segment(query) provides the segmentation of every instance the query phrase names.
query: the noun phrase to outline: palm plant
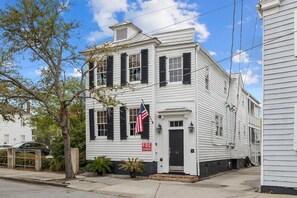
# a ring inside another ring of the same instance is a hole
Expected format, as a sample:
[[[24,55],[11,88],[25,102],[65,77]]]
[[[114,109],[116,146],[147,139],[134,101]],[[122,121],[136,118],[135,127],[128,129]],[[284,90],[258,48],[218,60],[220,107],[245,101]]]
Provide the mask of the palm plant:
[[[120,163],[119,165],[119,169],[128,170],[130,171],[130,177],[132,178],[136,178],[136,173],[139,172],[137,173],[142,173],[144,169],[144,165],[142,161],[138,160],[138,158],[128,158],[128,161],[122,161],[121,165]]]
[[[88,168],[90,172],[95,172],[99,175],[102,175],[112,171],[112,163],[110,159],[105,156],[98,156],[100,157],[95,157],[91,164],[90,164]]]

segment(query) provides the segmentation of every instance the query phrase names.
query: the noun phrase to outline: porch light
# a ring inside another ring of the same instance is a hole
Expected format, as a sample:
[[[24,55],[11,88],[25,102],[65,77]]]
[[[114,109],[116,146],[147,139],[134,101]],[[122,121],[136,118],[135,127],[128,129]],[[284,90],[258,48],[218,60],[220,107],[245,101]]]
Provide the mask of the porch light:
[[[156,130],[159,135],[162,131],[162,126],[159,124],[161,123],[159,123],[156,129]]]
[[[193,133],[194,129],[194,126],[192,122],[191,122],[188,128],[190,133]]]

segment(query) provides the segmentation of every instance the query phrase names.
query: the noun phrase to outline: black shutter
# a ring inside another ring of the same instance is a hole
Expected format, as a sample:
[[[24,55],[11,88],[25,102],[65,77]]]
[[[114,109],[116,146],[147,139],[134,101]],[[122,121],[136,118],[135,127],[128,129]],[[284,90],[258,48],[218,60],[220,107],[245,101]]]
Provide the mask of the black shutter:
[[[141,50],[141,83],[148,83],[148,49],[143,49],[145,50]]]
[[[94,66],[94,62],[90,62],[89,65],[89,88],[90,90],[94,88],[94,68],[93,70]]]
[[[109,140],[113,140],[114,138],[114,124],[113,113],[113,109],[114,108],[111,107],[107,108],[107,139]]]
[[[107,59],[107,80],[106,84],[108,87],[112,87],[113,85],[113,56],[108,56]]]
[[[166,86],[167,82],[166,81],[166,57],[164,56],[160,57],[159,58],[159,74],[160,80],[159,78],[160,86],[160,87],[165,86]]]
[[[148,115],[144,120],[143,125],[144,123],[144,130],[141,134],[141,139],[149,139],[149,130],[150,120]],[[149,105],[145,105],[145,107],[149,115],[150,115]]]
[[[191,84],[191,53],[184,53],[183,56],[183,84]]]
[[[121,54],[121,85],[126,85],[127,79],[126,81],[127,72],[126,74],[127,68],[127,63],[126,58],[127,60],[127,55],[128,54],[125,53]]]
[[[126,115],[126,111],[125,107],[120,107],[120,139],[122,140],[127,139],[127,128]]]
[[[90,140],[95,140],[95,131],[94,116],[94,109],[89,109],[89,128],[90,136]]]

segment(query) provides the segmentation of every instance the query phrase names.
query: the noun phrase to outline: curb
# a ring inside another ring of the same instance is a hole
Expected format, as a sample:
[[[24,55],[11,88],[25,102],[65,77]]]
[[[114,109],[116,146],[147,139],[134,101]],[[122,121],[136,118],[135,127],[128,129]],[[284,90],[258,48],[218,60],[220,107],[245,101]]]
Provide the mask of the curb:
[[[6,177],[0,176],[0,179],[14,181],[28,183],[35,184],[44,185],[48,185],[58,187],[63,187],[65,188],[69,185],[67,184],[63,184],[51,182],[38,180],[27,179],[21,178],[16,178]]]

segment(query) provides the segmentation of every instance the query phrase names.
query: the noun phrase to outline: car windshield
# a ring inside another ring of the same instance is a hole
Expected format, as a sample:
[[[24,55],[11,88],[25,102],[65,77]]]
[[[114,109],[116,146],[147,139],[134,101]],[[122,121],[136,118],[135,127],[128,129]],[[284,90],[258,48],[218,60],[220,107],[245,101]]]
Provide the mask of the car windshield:
[[[23,142],[19,143],[16,144],[12,146],[15,148],[17,148],[24,144]]]

